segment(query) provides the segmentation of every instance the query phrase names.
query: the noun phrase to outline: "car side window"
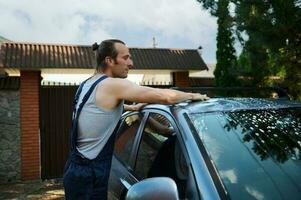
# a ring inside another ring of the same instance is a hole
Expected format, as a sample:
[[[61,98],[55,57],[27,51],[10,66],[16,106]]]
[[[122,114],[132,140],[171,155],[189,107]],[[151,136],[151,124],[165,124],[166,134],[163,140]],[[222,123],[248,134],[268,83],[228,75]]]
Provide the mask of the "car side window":
[[[157,170],[156,162],[162,158],[157,156],[161,148],[163,148],[163,144],[173,135],[174,131],[170,123],[167,118],[160,114],[154,113],[150,113],[145,125],[142,135],[142,137],[138,151],[136,163],[135,168],[135,173],[137,177],[142,179],[148,177]]]
[[[128,165],[129,165],[129,161],[131,152],[133,147],[135,137],[142,120],[143,116],[144,115],[140,113],[138,114],[134,114],[126,117],[123,121],[118,131],[117,137],[115,142],[114,151],[115,156],[124,163]]]

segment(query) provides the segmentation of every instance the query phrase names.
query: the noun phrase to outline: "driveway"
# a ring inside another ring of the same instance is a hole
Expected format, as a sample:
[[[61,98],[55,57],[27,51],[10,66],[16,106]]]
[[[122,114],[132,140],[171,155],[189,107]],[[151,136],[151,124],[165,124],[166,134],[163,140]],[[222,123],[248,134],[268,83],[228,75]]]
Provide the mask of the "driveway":
[[[64,196],[64,191],[63,186],[62,179],[52,179],[54,180],[50,180],[40,181],[42,180],[27,181],[12,183],[0,183],[0,200],[55,200],[61,200],[65,199]],[[112,200],[112,194],[111,196],[109,192],[108,196],[108,200]]]
[[[0,183],[0,199],[19,200],[27,199],[34,200],[42,199],[49,200],[55,200],[64,199],[64,192],[62,182],[61,180],[46,180],[48,181],[34,180],[36,181],[31,181],[12,183]]]

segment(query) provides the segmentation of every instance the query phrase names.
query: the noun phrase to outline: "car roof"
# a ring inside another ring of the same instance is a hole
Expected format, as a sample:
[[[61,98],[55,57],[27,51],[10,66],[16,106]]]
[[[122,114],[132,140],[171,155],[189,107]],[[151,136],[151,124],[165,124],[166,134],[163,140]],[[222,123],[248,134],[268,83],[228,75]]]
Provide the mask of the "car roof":
[[[145,109],[159,109],[171,113],[177,112],[181,110],[185,110],[189,113],[193,114],[194,113],[219,112],[224,111],[252,110],[275,109],[288,108],[297,107],[301,107],[301,102],[288,100],[284,99],[273,99],[251,98],[213,98],[206,101],[185,102],[172,105],[150,104],[145,107]]]
[[[209,101],[190,103],[189,105],[185,106],[185,109],[190,113],[214,112],[223,111],[227,111],[248,110],[253,110],[272,109],[276,109],[294,107],[301,107],[301,103],[296,101],[284,100],[267,99],[253,98],[222,98],[218,99],[210,99]]]

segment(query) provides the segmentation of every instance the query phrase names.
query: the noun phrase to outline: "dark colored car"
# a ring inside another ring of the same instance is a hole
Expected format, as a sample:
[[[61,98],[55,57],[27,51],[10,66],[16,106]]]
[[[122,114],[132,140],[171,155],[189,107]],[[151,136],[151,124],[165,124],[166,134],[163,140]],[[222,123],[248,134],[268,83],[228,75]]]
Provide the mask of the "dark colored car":
[[[133,185],[143,180],[154,177],[169,177],[175,182],[179,198],[186,199],[301,199],[301,103],[287,100],[274,100],[247,98],[220,98],[202,102],[181,103],[173,106],[155,105],[148,105],[140,112],[128,112],[123,115],[116,140],[109,187],[110,198],[115,199],[124,198],[129,188]],[[162,179],[152,179],[147,188],[155,194],[165,189]],[[142,187],[134,192],[144,193]],[[168,183],[165,190],[170,190]]]

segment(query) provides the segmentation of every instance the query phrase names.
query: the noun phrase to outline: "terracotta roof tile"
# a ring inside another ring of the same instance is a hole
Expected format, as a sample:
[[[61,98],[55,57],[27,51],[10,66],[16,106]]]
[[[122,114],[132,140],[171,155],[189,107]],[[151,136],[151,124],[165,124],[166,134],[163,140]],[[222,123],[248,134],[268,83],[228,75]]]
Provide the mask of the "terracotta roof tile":
[[[27,69],[54,68],[94,68],[95,64],[95,56],[90,46],[78,45],[61,45],[49,44],[23,43],[5,42],[1,44],[0,51],[0,67],[8,68]],[[151,70],[156,69],[179,70],[202,70],[207,69],[207,67],[197,50],[191,49],[173,49],[151,48],[129,48],[134,62],[134,69],[147,69]]]

